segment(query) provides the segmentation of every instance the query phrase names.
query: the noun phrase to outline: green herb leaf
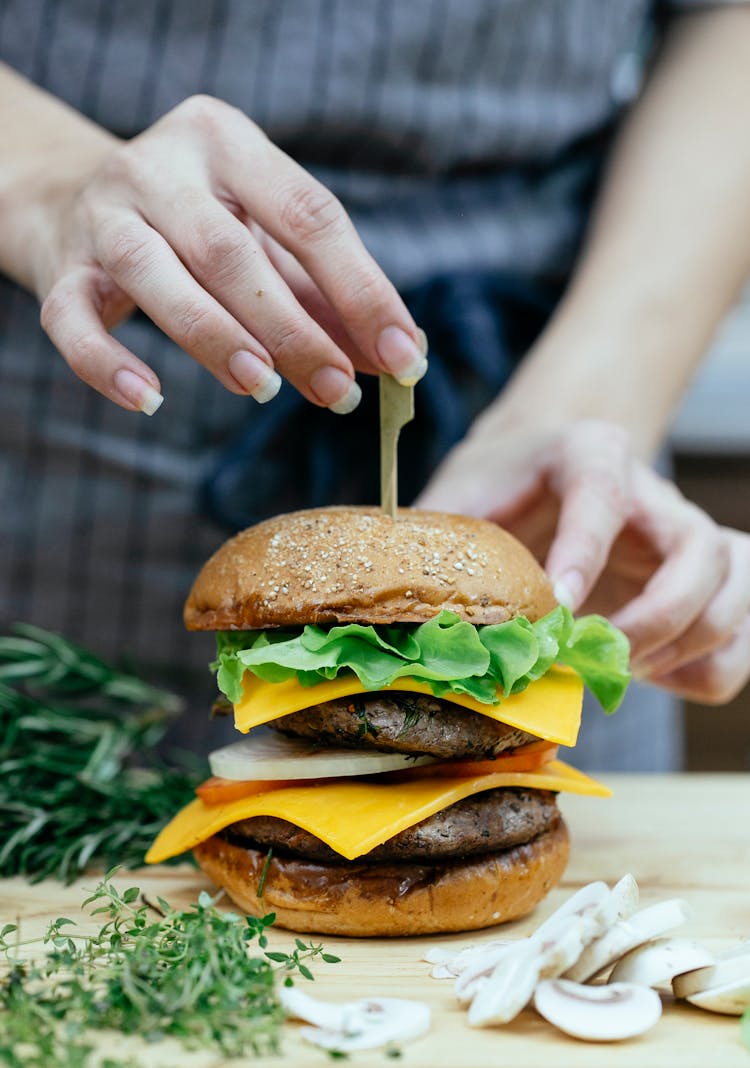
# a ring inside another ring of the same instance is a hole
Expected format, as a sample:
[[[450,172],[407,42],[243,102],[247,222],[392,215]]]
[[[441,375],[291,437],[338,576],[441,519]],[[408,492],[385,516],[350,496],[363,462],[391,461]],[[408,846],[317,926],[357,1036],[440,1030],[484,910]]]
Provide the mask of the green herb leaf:
[[[137,887],[119,892],[108,875],[89,898],[91,916],[99,912],[107,918],[96,934],[61,939],[56,936],[64,917],[50,925],[42,940],[51,948],[45,957],[25,959],[18,955],[29,942],[4,948],[5,966],[0,973],[0,1062],[15,1068],[48,1068],[52,1065],[84,1068],[100,1062],[94,1055],[95,1031],[106,1030],[141,1036],[149,1043],[170,1036],[189,1049],[208,1049],[227,1057],[276,1054],[280,1051],[280,1029],[285,1016],[276,992],[276,973],[280,972],[291,981],[291,972],[313,978],[307,962],[325,957],[320,946],[297,944],[294,952],[253,955],[250,941],[261,939],[271,920],[221,912],[207,893],[186,910],[175,910],[163,901],[165,915],[153,921],[149,904],[133,908],[130,901],[141,894]],[[125,1068],[136,1063],[111,1057],[102,1063],[114,1068]]]
[[[273,852],[272,848],[269,848],[265,858],[257,888],[256,895],[260,899],[263,895],[266,881],[271,861],[273,856]]]
[[[91,864],[109,867],[116,861],[130,867],[138,866],[156,834],[181,806],[192,798],[194,787],[205,775],[204,763],[184,758],[176,765],[167,766],[155,750],[180,704],[177,698],[113,667],[57,635],[20,623],[12,635],[0,637],[0,876],[23,875],[35,881],[52,876],[68,883]]]
[[[404,677],[425,680],[437,697],[466,693],[487,704],[496,704],[498,687],[505,696],[522,691],[557,663],[574,668],[608,714],[616,710],[629,682],[627,637],[601,616],[591,615],[575,620],[567,609],[561,605],[533,624],[522,616],[501,624],[476,626],[445,610],[428,622],[417,625],[387,626],[345,625],[326,629],[316,626],[276,631],[218,633],[215,665],[219,687],[234,702],[241,700],[243,674],[247,670],[268,682],[277,683],[296,677],[301,684],[310,686],[352,671],[367,690],[378,690]]]

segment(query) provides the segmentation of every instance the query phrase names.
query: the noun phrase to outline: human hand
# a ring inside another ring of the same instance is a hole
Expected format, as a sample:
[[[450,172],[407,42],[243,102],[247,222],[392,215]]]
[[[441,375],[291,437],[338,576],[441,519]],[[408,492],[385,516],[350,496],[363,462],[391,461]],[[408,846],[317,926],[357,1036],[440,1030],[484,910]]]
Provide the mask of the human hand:
[[[696,701],[721,704],[734,696],[750,677],[750,535],[717,526],[708,516],[632,454],[626,434],[616,425],[586,420],[563,430],[544,432],[510,431],[499,437],[496,425],[479,427],[450,453],[416,503],[419,507],[453,511],[492,519],[516,534],[546,566],[559,600],[578,610],[602,612],[625,631],[631,642],[634,674]]]
[[[355,408],[360,396],[353,369],[416,380],[426,370],[426,343],[394,289],[362,245],[342,206],[327,190],[267,139],[261,130],[239,110],[209,97],[190,97],[130,143],[102,138],[102,153],[49,199],[41,214],[33,280],[42,305],[42,325],[77,376],[126,409],[153,412],[161,401],[156,373],[107,332],[137,307],[231,391],[266,402],[277,393],[283,375],[310,401],[342,414]]]

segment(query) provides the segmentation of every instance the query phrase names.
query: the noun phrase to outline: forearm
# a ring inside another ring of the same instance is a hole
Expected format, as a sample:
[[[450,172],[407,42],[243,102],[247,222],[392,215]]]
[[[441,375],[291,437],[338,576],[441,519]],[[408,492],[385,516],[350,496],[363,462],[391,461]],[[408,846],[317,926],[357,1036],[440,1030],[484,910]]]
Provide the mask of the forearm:
[[[620,423],[631,433],[637,450],[647,456],[659,445],[675,408],[715,330],[750,272],[750,145],[746,105],[750,97],[750,8],[736,8],[686,16],[673,25],[647,88],[617,140],[578,268],[556,315],[499,401],[483,416],[482,425],[499,421],[505,428],[528,424],[530,411],[539,422],[555,426],[594,416]]]
[[[48,215],[51,204],[66,194],[81,174],[93,169],[118,140],[49,94],[36,87],[7,66],[0,63],[0,128],[3,132],[3,149],[0,157],[0,270],[24,286],[38,293],[42,284],[41,245],[49,238]]]

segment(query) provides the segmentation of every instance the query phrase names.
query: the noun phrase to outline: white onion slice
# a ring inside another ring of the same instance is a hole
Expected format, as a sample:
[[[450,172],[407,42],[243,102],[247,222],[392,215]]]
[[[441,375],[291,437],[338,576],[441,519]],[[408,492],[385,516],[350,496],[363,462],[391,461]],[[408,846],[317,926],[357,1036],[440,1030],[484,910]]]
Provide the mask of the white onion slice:
[[[292,779],[311,779],[369,775],[407,769],[436,762],[435,758],[427,756],[414,757],[407,754],[319,746],[315,741],[302,738],[289,738],[268,728],[256,728],[242,740],[216,750],[209,755],[209,764],[213,775],[231,780],[246,781]]]

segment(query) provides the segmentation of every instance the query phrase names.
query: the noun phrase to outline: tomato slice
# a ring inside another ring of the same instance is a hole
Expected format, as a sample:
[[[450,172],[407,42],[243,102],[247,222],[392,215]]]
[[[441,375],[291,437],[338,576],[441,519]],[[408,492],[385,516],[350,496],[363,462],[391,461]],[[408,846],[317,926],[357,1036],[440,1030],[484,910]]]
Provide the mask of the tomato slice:
[[[478,761],[465,760],[449,761],[414,768],[403,774],[404,778],[429,777],[451,777],[474,776],[513,771],[517,772],[532,771],[538,769],[556,758],[560,746],[547,742],[535,742],[506,753],[502,753],[493,759]]]
[[[198,797],[209,805],[226,803],[288,786],[300,785],[301,780],[262,780],[248,781],[234,780],[213,776],[197,787],[195,791]]]

